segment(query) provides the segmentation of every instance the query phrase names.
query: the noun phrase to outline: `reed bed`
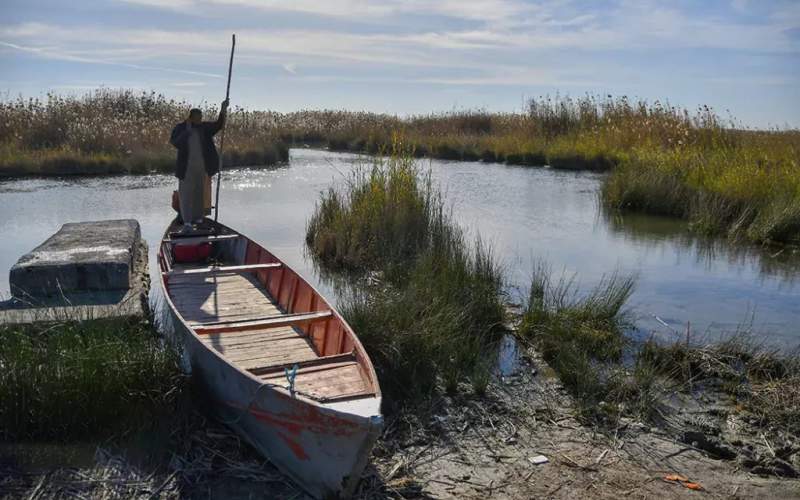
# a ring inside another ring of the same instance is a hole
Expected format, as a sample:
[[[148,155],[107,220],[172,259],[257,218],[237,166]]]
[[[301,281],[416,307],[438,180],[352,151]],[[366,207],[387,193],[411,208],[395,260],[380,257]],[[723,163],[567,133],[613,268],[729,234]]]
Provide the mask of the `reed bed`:
[[[129,427],[147,424],[157,415],[167,414],[182,391],[183,384],[175,353],[162,344],[151,327],[133,321],[116,319],[95,319],[82,321],[70,321],[1,326],[0,332],[0,437],[5,440],[50,439],[61,440],[103,436],[122,431]]]
[[[800,394],[797,383],[800,378],[800,351],[781,351],[759,343],[744,325],[724,339],[713,342],[689,342],[689,337],[669,343],[652,339],[638,344],[625,335],[630,325],[625,305],[635,287],[635,279],[614,274],[607,277],[591,290],[580,292],[573,277],[555,277],[548,265],[541,263],[534,269],[529,296],[518,330],[522,337],[531,340],[579,406],[580,416],[588,423],[614,426],[624,416],[663,424],[665,403],[670,394],[717,386],[736,400],[734,404],[754,417],[759,428],[779,429],[796,435],[800,434]]]
[[[608,208],[674,216],[689,220],[694,231],[705,234],[722,234],[764,243],[800,243],[800,132],[796,130],[749,130],[732,119],[723,119],[707,106],[690,112],[662,102],[632,101],[625,97],[589,96],[576,99],[560,96],[530,100],[526,113],[457,112],[400,119],[389,115],[327,111],[309,111],[270,115],[280,137],[293,144],[323,145],[335,150],[382,153],[397,137],[418,156],[455,160],[477,161],[611,172],[603,184],[602,198]]]
[[[766,346],[763,341],[757,341],[747,331],[742,331],[721,342],[699,345],[688,345],[682,341],[664,345],[649,339],[640,349],[637,362],[641,366],[682,386],[697,386],[709,381],[716,381],[744,408],[757,418],[759,427],[777,428],[800,436],[800,350],[785,352]]]
[[[283,113],[234,109],[229,113],[225,165],[264,165],[288,159],[287,145],[325,147],[338,150],[390,155],[393,143],[399,141],[414,156],[559,168],[610,171],[601,192],[605,205],[614,210],[632,210],[686,218],[697,233],[726,235],[764,243],[800,243],[800,130],[748,130],[732,119],[723,119],[707,106],[690,112],[664,103],[608,96],[562,97],[532,99],[522,113],[491,113],[479,110],[399,118],[391,115],[330,110]],[[183,120],[190,105],[153,93],[101,90],[77,98],[49,94],[45,100],[7,100],[0,103],[0,176],[129,172],[172,171],[174,153],[167,141],[172,125]],[[217,116],[214,106],[205,106],[206,117]]]
[[[396,144],[392,156],[376,160],[372,167],[356,171],[342,187],[324,192],[308,225],[306,241],[311,252],[324,268],[347,272],[358,277],[371,272],[372,285],[354,288],[344,295],[341,306],[343,314],[358,333],[376,366],[381,384],[391,403],[401,405],[431,394],[440,385],[454,392],[462,381],[469,380],[476,391],[485,390],[492,362],[488,347],[497,340],[504,313],[501,300],[502,274],[489,248],[479,240],[473,242],[452,220],[437,188],[433,186],[428,175],[420,170],[408,151]]]
[[[176,150],[168,143],[173,126],[185,120],[192,105],[187,102],[170,99],[155,93],[101,89],[78,98],[48,94],[45,99],[21,99],[0,101],[0,177],[27,175],[88,175],[119,173],[173,172]],[[250,166],[269,165],[288,160],[288,148],[270,133],[270,129],[259,119],[260,115],[240,108],[229,109],[223,166]],[[209,121],[217,118],[217,107],[203,104],[204,118]]]

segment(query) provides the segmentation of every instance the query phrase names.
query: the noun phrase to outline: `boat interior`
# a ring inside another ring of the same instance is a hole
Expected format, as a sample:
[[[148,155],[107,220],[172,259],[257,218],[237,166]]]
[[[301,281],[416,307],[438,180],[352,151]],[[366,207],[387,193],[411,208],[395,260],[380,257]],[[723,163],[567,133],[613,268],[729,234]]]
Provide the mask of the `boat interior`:
[[[370,398],[379,402],[380,393],[370,363],[354,335],[323,298],[304,280],[268,251],[241,235],[221,225],[205,230],[201,228],[188,232],[181,231],[180,226],[173,224],[162,241],[159,256],[165,287],[176,310],[202,342],[242,370],[266,383],[288,388],[292,370],[296,370],[293,387],[297,394],[329,406]]]

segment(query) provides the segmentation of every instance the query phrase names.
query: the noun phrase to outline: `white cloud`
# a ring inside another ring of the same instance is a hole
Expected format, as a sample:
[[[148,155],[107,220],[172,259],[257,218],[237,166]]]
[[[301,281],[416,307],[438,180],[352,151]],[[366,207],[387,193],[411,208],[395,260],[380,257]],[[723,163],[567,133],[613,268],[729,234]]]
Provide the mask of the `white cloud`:
[[[742,24],[730,20],[693,15],[657,2],[622,0],[612,8],[576,8],[567,0],[544,0],[535,4],[518,0],[297,0],[293,1],[265,0],[117,0],[161,8],[179,7],[187,13],[216,5],[215,12],[219,15],[219,4],[236,5],[267,11],[284,11],[340,17],[349,20],[343,28],[333,21],[324,29],[260,29],[238,30],[241,60],[253,64],[283,65],[287,55],[299,61],[323,63],[330,60],[408,66],[478,67],[493,64],[493,56],[501,51],[520,53],[528,51],[566,49],[623,51],[670,48],[714,48],[771,52],[800,52],[800,42],[786,33],[799,11],[790,5],[782,7],[783,15],[757,23]],[[230,31],[129,29],[89,27],[78,29],[33,23],[0,27],[0,35],[10,43],[25,44],[26,48],[75,60],[95,58],[120,63],[138,64],[148,60],[169,58],[191,64],[205,57],[207,62],[219,57],[226,46]],[[439,15],[472,21],[472,27],[449,27],[421,32],[401,16],[408,15]],[[373,28],[366,32],[350,24],[375,17],[396,20],[394,29],[376,33]],[[60,47],[59,51],[41,49],[45,45]],[[89,40],[105,40],[99,47]]]
[[[625,2],[615,15],[620,22],[617,31],[622,32],[621,27],[627,25],[633,29],[624,38],[631,48],[713,48],[735,50],[777,52],[800,52],[800,44],[783,31],[787,26],[782,22],[763,20],[759,23],[746,23],[738,22],[716,16],[703,17],[686,13],[676,8],[664,7],[660,4],[648,2]]]
[[[504,22],[541,9],[541,7],[519,0],[338,0],[158,0],[118,0],[124,2],[165,9],[186,11],[188,13],[216,5],[239,6],[265,11],[275,11],[292,12],[358,20],[362,18],[383,18],[400,14],[437,15],[460,19],[493,22]]]
[[[143,6],[154,7],[173,10],[184,10],[195,6],[195,0],[121,0],[122,2],[134,4],[138,4]]]
[[[6,47],[18,51],[30,53],[45,58],[72,62],[118,66],[141,70],[176,73],[199,76],[219,78],[221,75],[213,73],[190,70],[164,66],[155,66],[129,63],[122,60],[110,58],[103,58],[91,56],[82,56],[87,51],[73,51],[57,46],[28,46],[4,41],[0,40],[0,46]],[[104,53],[109,53],[109,50],[103,50]],[[126,49],[122,52],[128,52]]]
[[[731,0],[731,5],[734,10],[740,12],[745,12],[748,8],[748,6],[749,0]]]
[[[782,7],[785,16],[765,16],[760,23],[740,23],[720,18],[699,16],[649,1],[621,0],[614,9],[575,9],[568,0],[546,0],[535,4],[514,0],[384,0],[380,1],[346,0],[278,2],[274,0],[120,0],[160,8],[184,7],[190,11],[224,3],[264,10],[282,10],[348,18],[348,23],[329,22],[324,29],[238,29],[237,65],[281,67],[287,74],[297,76],[297,65],[346,73],[352,68],[380,71],[389,67],[401,72],[416,68],[409,81],[472,85],[495,84],[554,84],[571,81],[569,64],[553,64],[559,55],[578,49],[582,53],[680,48],[711,48],[778,53],[798,53],[800,42],[785,31],[796,26],[799,10],[790,5]],[[77,28],[39,22],[0,26],[1,46],[47,58],[83,63],[108,64],[153,71],[166,71],[204,77],[221,76],[207,68],[225,66],[230,29],[203,30],[186,28],[173,30],[87,26]],[[472,21],[466,24],[444,23],[442,30],[422,30],[403,24],[403,15],[438,15]],[[391,30],[359,29],[357,22],[361,19],[399,19]],[[367,81],[364,71],[339,76]],[[324,77],[305,70],[303,78],[337,78],[326,73]],[[551,60],[548,73],[540,69],[548,64],[541,60]]]
[[[295,12],[336,17],[365,16],[385,16],[391,13],[394,9],[392,1],[377,2],[364,0],[326,0],[322,1],[312,0],[293,0],[289,1],[279,0],[195,0],[197,5],[207,4],[238,5],[266,11],[278,11]]]
[[[590,78],[586,76],[567,76],[556,71],[540,69],[532,69],[508,67],[498,67],[489,72],[477,72],[473,75],[441,77],[364,76],[355,77],[346,74],[321,76],[313,75],[300,77],[302,81],[317,82],[332,82],[385,83],[429,84],[448,86],[571,86],[575,85],[584,86],[597,83],[598,79],[594,77]]]

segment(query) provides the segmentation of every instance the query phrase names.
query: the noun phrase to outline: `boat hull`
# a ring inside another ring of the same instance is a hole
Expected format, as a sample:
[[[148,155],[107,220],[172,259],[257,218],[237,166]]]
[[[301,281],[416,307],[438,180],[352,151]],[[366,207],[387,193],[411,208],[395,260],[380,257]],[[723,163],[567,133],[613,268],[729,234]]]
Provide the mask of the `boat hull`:
[[[175,318],[176,326],[180,326],[183,347],[191,365],[192,373],[202,389],[215,404],[212,411],[219,420],[236,431],[280,470],[291,478],[316,498],[346,498],[352,495],[368,461],[371,450],[381,431],[382,423],[381,418],[364,418],[332,411],[306,402],[242,376],[237,369],[209,349]]]
[[[315,498],[347,498],[354,493],[382,427],[382,418],[379,411],[380,393],[377,387],[372,398],[347,398],[337,403],[327,403],[289,391],[289,380],[277,384],[274,377],[268,383],[238,366],[201,338],[180,313],[170,294],[163,245],[158,257],[162,272],[160,281],[177,340],[198,387],[211,403],[210,411],[222,422],[237,432],[279,469]],[[280,284],[273,295],[289,313],[301,300],[290,300],[286,296],[301,296],[298,276],[294,281],[286,280],[291,286],[292,293],[283,293]],[[353,344],[358,356],[367,363],[362,369],[374,380],[374,371],[357,339],[353,336],[347,345]],[[327,306],[327,302],[305,281],[304,286],[317,297],[309,303]],[[321,330],[353,333],[342,318],[333,311],[341,330]],[[347,411],[358,406],[360,401],[369,401],[370,409],[365,411]],[[246,242],[245,249],[251,249],[256,245],[242,236]],[[323,341],[320,355],[330,355],[323,350],[329,344]],[[340,333],[338,344],[345,345],[344,333]],[[258,249],[259,256],[267,252]]]

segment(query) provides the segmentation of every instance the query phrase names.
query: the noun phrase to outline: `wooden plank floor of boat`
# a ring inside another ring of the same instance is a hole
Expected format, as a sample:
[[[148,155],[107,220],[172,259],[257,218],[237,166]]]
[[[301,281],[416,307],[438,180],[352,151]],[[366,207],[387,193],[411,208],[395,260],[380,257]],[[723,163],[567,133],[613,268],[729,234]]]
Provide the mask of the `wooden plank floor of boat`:
[[[254,275],[248,272],[221,272],[209,274],[178,274],[169,277],[170,294],[174,304],[183,317],[191,326],[224,321],[241,321],[275,315],[280,315],[281,311],[276,306],[264,288]],[[176,266],[174,270],[184,270],[199,266]]]
[[[194,326],[225,321],[246,321],[283,314],[263,286],[254,275],[246,271],[235,271],[206,274],[177,274],[169,277],[169,293],[175,307],[189,325]],[[282,326],[273,328],[261,328],[227,332],[201,334],[200,338],[207,345],[215,349],[232,363],[245,370],[257,370],[313,360],[320,358],[308,337],[295,326]],[[295,389],[325,399],[354,397],[367,392],[368,385],[357,362],[353,359],[329,362],[299,368],[295,381]],[[259,375],[265,382],[286,386],[285,373],[281,369]],[[203,266],[178,265],[175,269],[190,269]]]

